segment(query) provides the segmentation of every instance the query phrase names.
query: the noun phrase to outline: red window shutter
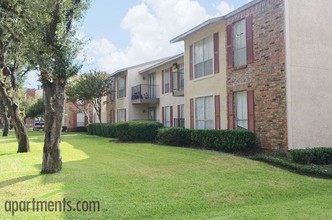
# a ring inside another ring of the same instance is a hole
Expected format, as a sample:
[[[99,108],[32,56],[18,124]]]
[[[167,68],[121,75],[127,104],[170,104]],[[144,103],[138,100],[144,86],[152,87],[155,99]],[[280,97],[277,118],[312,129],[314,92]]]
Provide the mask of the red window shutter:
[[[170,126],[173,127],[173,106],[170,106]]]
[[[189,66],[190,74],[190,80],[193,80],[193,63],[194,65],[193,60],[193,45],[190,46],[189,56],[190,62],[189,61],[190,68]]]
[[[169,91],[172,92],[173,92],[173,77],[172,68],[171,66],[169,70],[170,74],[170,81],[169,85],[170,85]]]
[[[226,39],[227,49],[227,68],[232,68],[233,66],[233,36],[233,25],[231,24],[226,27]]]
[[[247,96],[248,110],[248,127],[250,131],[255,132],[255,121],[254,104],[254,92],[255,91],[251,90],[247,92]]]
[[[77,126],[77,112],[74,112],[73,115],[73,126],[72,124],[73,127],[71,128],[76,128]]]
[[[181,118],[181,105],[178,105],[177,108],[177,117],[178,119]]]
[[[253,63],[254,61],[253,44],[253,15],[246,17],[246,35],[247,53],[247,64]]]
[[[163,95],[165,90],[164,89],[164,70],[162,70],[162,93]]]
[[[213,37],[214,45],[214,72],[215,74],[219,73],[219,32],[215,32],[217,33],[214,33]]]
[[[165,125],[165,109],[166,108],[162,107],[162,124]]]
[[[228,113],[228,129],[233,130],[235,128],[234,121],[234,95],[231,91],[231,93],[228,93],[227,99]]]
[[[220,118],[221,120],[220,115],[220,95],[216,95],[215,98],[215,129],[219,129],[221,128],[220,125]]]
[[[194,100],[192,99],[190,99],[190,128],[193,129],[194,127]]]

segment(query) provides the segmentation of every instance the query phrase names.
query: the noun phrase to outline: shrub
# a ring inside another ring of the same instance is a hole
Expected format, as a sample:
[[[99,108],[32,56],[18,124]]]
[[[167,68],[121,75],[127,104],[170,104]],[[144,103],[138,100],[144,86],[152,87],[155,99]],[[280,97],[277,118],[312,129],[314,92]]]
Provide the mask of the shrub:
[[[332,164],[332,148],[326,148],[320,147],[322,148],[315,148],[301,149],[291,150],[289,151],[292,159],[294,162],[302,164],[310,164],[325,165]]]
[[[191,133],[191,143],[196,147],[204,147],[209,149],[220,150],[228,152],[233,152],[247,150],[257,147],[257,143],[255,134],[251,132],[243,130],[193,130]]]
[[[128,141],[147,142],[155,141],[158,133],[158,129],[162,127],[162,124],[157,122],[145,121],[131,121],[129,122],[121,122],[116,124],[116,128],[117,138],[122,141]]]
[[[75,130],[75,132],[87,132],[87,128],[83,126],[79,126],[81,127],[76,127]]]
[[[191,130],[182,128],[177,128],[173,127],[175,128],[163,128],[159,129],[158,133],[158,137],[157,137],[159,145],[160,144],[174,146],[190,146],[191,142]]]
[[[251,132],[242,130],[193,130],[181,128],[167,128],[163,129],[159,129],[158,140],[159,143],[168,145],[177,146],[189,146],[199,148],[206,148],[216,150],[220,150],[228,152],[232,152],[241,151],[252,149],[256,147],[257,143],[255,134]]]

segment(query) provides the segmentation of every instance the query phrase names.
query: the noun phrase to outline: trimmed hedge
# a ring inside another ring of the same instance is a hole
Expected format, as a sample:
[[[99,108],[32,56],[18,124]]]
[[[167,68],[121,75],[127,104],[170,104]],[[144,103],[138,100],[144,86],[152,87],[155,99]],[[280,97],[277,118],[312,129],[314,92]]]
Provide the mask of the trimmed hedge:
[[[158,129],[164,126],[161,123],[148,121],[131,121],[129,122],[121,122],[116,124],[116,126],[117,138],[121,141],[127,141],[146,142],[152,142],[156,140],[158,133]]]
[[[87,132],[87,128],[83,126],[79,126],[81,127],[76,127],[75,130],[75,132]]]
[[[159,129],[157,139],[158,139],[158,143],[163,145],[178,146],[184,146],[182,147],[190,146],[191,142],[191,130],[183,128],[179,128],[173,127],[175,128],[163,128]]]
[[[121,141],[126,141],[149,142],[153,142],[156,138],[158,133],[158,129],[162,127],[162,123],[147,121],[128,121],[130,122],[108,123],[92,123],[87,126],[88,134],[93,135],[112,138],[117,138]]]
[[[111,124],[107,123],[91,123],[93,124],[89,124],[87,127],[88,134],[93,135],[101,136],[104,137],[115,138],[117,137],[116,132],[116,125],[115,123]]]
[[[297,163],[304,164],[308,164],[325,165],[332,164],[332,148],[326,148],[320,147],[322,148],[314,148],[302,149],[290,150],[289,152],[293,161]]]
[[[181,128],[166,128],[164,129],[159,129],[158,140],[159,143],[168,145],[177,146],[190,146],[198,148],[204,148],[229,152],[235,152],[249,150],[257,147],[257,140],[255,134],[251,132],[243,130],[193,130]]]
[[[313,165],[305,165],[294,163],[285,159],[278,157],[271,156],[267,155],[255,155],[248,158],[255,160],[265,162],[269,164],[273,165],[293,171],[297,173],[302,174],[321,177],[328,178],[332,178],[332,172],[331,168],[329,169],[323,166]]]

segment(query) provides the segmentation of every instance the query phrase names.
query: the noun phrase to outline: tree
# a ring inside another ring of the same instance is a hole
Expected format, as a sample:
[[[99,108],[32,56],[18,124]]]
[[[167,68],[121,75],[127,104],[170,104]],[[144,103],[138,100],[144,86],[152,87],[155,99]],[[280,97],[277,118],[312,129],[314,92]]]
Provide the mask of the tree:
[[[18,92],[20,83],[19,82],[29,69],[26,65],[27,53],[26,47],[27,49],[28,38],[25,32],[29,32],[29,22],[30,12],[27,1],[23,0],[1,0],[0,3],[0,94],[3,102],[6,107],[11,119],[18,142],[18,152],[29,152],[30,150],[29,141],[26,128],[20,113],[20,110]]]
[[[27,108],[25,114],[25,118],[34,118],[43,116],[45,111],[44,102],[45,101],[41,98],[39,99],[38,99]]]
[[[7,111],[5,104],[2,99],[0,94],[0,123],[2,120],[3,130],[3,135],[1,136],[8,136],[10,123]]]
[[[76,63],[75,59],[80,49],[81,43],[77,38],[76,31],[79,20],[82,18],[83,13],[87,8],[89,2],[82,0],[48,0],[44,1],[35,1],[35,9],[40,17],[35,24],[35,28],[38,33],[32,41],[35,49],[33,55],[39,66],[40,72],[40,79],[42,83],[44,91],[45,121],[45,134],[42,165],[42,173],[54,173],[60,171],[62,167],[62,160],[60,150],[61,133],[65,94],[65,88],[69,78],[77,74],[81,66]]]
[[[102,104],[102,98],[107,95],[111,92],[111,86],[114,80],[115,79],[106,73],[102,72],[95,71],[88,74],[84,74],[77,78],[74,82],[70,87],[70,89],[66,91],[67,96],[71,101],[81,103],[91,103],[96,111],[98,118],[101,124],[101,114],[103,102]]]
[[[80,91],[77,83],[77,77],[76,79],[71,81],[71,83],[69,83],[66,89],[66,97],[67,101],[72,103],[76,108],[84,114],[87,119],[88,123],[90,123],[90,112],[91,102],[88,100],[81,100],[79,96]]]

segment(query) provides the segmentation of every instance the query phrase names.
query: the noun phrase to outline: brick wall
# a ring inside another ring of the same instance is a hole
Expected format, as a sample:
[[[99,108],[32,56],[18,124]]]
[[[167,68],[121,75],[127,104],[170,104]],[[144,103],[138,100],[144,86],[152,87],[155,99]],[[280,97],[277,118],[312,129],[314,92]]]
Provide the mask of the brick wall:
[[[246,90],[254,90],[255,114],[255,131],[259,139],[262,148],[277,150],[287,150],[287,121],[286,98],[286,83],[285,60],[284,18],[284,5],[283,0],[265,0],[227,19],[227,25],[235,22],[241,19],[251,15],[253,16],[253,34],[254,62],[241,69],[227,68],[227,93]]]

